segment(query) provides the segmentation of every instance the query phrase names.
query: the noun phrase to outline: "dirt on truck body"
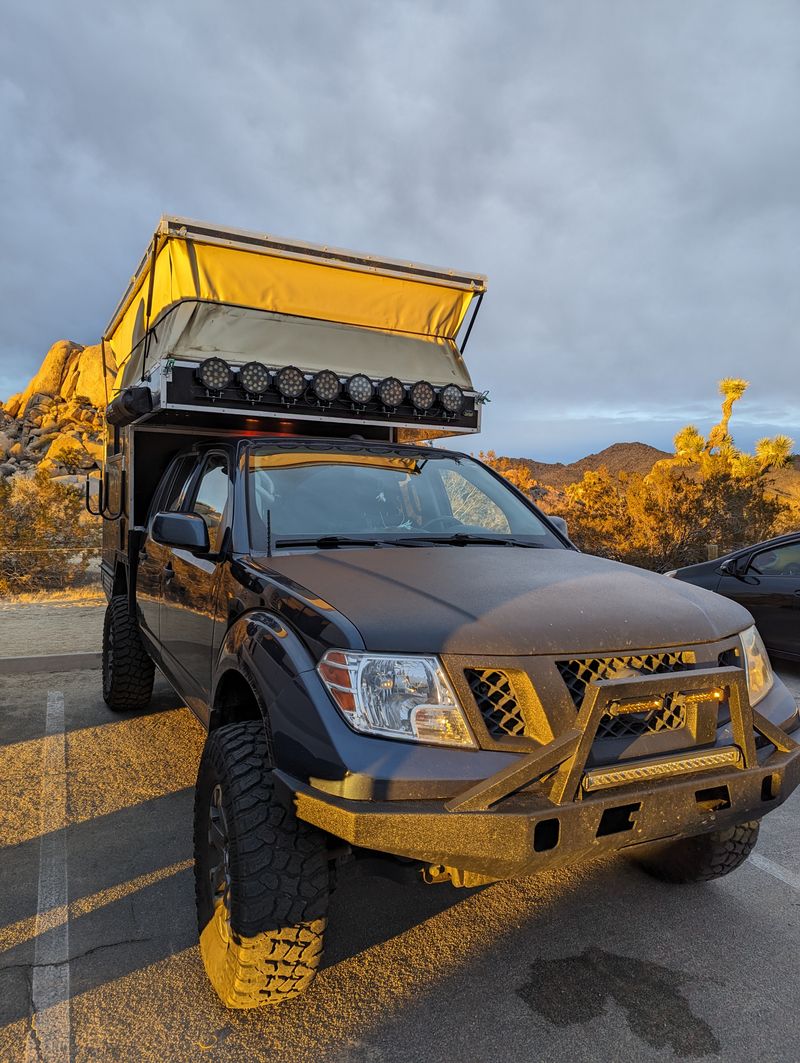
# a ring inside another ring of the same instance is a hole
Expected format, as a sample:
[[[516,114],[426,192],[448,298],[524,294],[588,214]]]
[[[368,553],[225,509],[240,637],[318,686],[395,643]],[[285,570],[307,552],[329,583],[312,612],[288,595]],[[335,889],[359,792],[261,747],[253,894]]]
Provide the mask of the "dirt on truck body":
[[[89,502],[105,517],[102,574],[108,602],[103,642],[103,694],[115,713],[146,706],[158,666],[208,731],[196,786],[194,847],[199,941],[206,972],[224,1005],[241,1008],[278,1002],[304,991],[320,964],[330,890],[356,862],[381,873],[472,887],[620,850],[662,879],[693,883],[726,874],[747,858],[757,839],[759,819],[790,795],[800,780],[800,749],[791,735],[800,725],[793,699],[773,673],[751,617],[741,606],[697,587],[578,552],[563,527],[482,462],[429,441],[479,431],[482,394],[473,385],[462,355],[487,283],[481,277],[165,217],[105,333],[121,369],[107,415],[107,448],[99,496]]]

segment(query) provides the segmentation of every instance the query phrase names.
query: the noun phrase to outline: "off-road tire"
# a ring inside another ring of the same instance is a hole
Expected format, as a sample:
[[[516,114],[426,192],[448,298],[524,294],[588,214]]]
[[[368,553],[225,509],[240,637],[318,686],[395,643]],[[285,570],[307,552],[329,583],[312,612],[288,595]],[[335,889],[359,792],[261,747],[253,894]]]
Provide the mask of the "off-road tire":
[[[641,867],[651,876],[670,883],[696,883],[710,881],[728,874],[740,866],[749,856],[756,844],[759,831],[759,820],[746,822],[724,829],[671,842],[637,859]]]
[[[291,796],[277,787],[271,774],[263,723],[250,721],[225,726],[209,734],[199,766],[195,800],[194,835],[196,900],[201,955],[209,978],[222,1003],[229,1008],[251,1008],[292,998],[306,990],[320,965],[330,888],[327,836],[296,817]],[[216,864],[210,824],[212,804],[221,811],[227,840],[223,895],[214,892],[212,869]]]
[[[146,708],[150,703],[154,680],[154,665],[143,645],[136,620],[130,613],[126,596],[114,596],[110,600],[105,613],[102,648],[102,680],[104,701],[112,711],[119,712]]]

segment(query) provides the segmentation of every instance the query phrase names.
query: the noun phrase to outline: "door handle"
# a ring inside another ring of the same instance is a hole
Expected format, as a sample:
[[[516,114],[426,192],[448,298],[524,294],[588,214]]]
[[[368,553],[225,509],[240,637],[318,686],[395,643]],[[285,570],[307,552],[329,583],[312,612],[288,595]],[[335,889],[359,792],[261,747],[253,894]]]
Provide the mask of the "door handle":
[[[175,573],[171,562],[168,562],[164,567],[163,572],[165,581],[169,581],[174,577]]]

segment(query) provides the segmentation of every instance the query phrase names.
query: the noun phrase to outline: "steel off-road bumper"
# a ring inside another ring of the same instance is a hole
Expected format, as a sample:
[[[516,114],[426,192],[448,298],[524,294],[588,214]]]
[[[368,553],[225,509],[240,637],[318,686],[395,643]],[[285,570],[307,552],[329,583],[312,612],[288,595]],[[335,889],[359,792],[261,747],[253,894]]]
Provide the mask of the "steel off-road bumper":
[[[740,668],[705,670],[659,678],[659,685],[687,691],[721,683],[727,688],[734,745],[704,747],[648,760],[625,761],[586,771],[586,762],[600,717],[622,688],[618,680],[598,683],[571,730],[535,754],[520,757],[515,764],[447,801],[355,801],[333,796],[276,771],[275,775],[294,792],[298,816],[356,847],[401,856],[427,864],[454,868],[491,879],[511,878],[599,856],[609,852],[697,834],[761,817],[784,801],[800,783],[800,746],[787,734],[750,708]]]

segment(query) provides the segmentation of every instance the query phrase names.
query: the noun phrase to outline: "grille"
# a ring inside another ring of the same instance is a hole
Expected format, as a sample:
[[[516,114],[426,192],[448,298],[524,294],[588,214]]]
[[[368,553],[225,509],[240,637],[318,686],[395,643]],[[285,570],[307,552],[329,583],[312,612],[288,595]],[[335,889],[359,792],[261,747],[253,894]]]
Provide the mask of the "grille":
[[[672,706],[671,699],[665,699],[664,708],[647,712],[614,716],[606,714],[602,717],[597,732],[597,739],[616,739],[633,737],[670,730],[677,730],[685,726],[686,719],[683,707]]]
[[[525,736],[525,722],[508,676],[505,672],[492,669],[466,669],[464,674],[491,738],[499,738]]]
[[[588,684],[600,680],[620,678],[627,676],[662,674],[690,670],[694,664],[694,655],[690,652],[665,652],[621,657],[571,660],[557,662],[557,666],[577,709],[582,705]],[[646,712],[613,716],[606,714],[601,718],[597,733],[598,739],[611,739],[632,738],[647,734],[680,729],[686,725],[685,710],[679,706],[673,706],[671,697],[666,697],[662,708]]]

